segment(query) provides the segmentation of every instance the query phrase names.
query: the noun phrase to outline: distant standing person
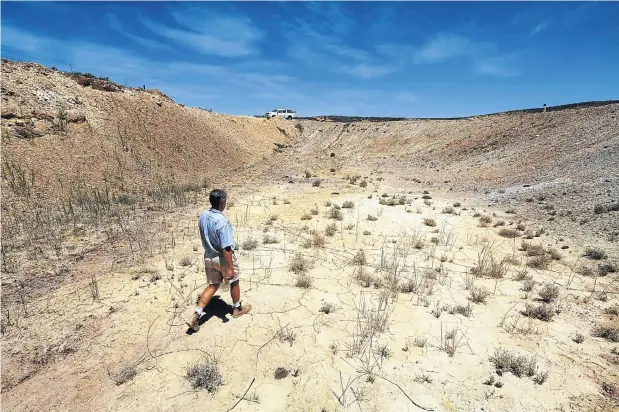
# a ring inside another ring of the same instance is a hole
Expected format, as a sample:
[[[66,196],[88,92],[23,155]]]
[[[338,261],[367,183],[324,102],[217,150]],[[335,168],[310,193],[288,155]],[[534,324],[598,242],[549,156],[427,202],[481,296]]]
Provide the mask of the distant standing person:
[[[223,213],[226,207],[227,195],[225,191],[220,189],[216,189],[210,192],[209,197],[211,208],[203,212],[199,218],[198,225],[204,252],[204,259],[205,269],[208,286],[202,293],[199,299],[198,305],[192,318],[187,324],[195,333],[200,327],[198,322],[200,317],[204,314],[204,310],[224,280],[228,281],[230,285],[230,292],[233,303],[232,317],[236,318],[250,312],[252,306],[248,304],[242,305],[240,298],[240,272],[235,252],[236,246],[233,238],[232,227],[229,221]]]

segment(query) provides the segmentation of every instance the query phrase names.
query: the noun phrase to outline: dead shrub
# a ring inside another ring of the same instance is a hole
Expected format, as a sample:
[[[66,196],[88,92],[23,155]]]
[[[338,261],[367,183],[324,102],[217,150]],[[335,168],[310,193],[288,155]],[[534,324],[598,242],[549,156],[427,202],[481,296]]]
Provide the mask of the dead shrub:
[[[487,298],[490,294],[490,292],[487,288],[483,287],[472,287],[470,290],[470,299],[472,302],[480,304],[481,303],[486,303]]]
[[[300,274],[302,275],[298,275],[295,282],[295,286],[299,288],[307,289],[311,288],[312,284],[312,278],[310,277],[306,274]]]
[[[583,343],[585,340],[585,336],[580,333],[576,333],[572,340],[576,343],[579,344]]]
[[[313,234],[311,241],[311,245],[315,248],[324,248],[326,241],[324,236],[320,234],[316,233]]]
[[[449,214],[455,214],[455,211],[453,207],[448,206],[443,208],[442,213]]]
[[[536,283],[533,279],[529,278],[528,278],[524,280],[524,281],[521,289],[526,292],[531,292],[534,288],[536,284]]]
[[[346,209],[350,209],[354,208],[355,205],[354,202],[350,201],[345,201],[342,205],[341,207]]]
[[[608,324],[605,325],[596,325],[592,330],[592,335],[596,337],[600,337],[613,342],[619,342],[619,327]]]
[[[493,227],[505,226],[506,222],[503,220],[498,220],[498,221],[494,223]]]
[[[331,313],[335,311],[336,307],[334,304],[326,302],[323,302],[323,303],[320,309],[319,308],[319,312],[326,314],[327,314]]]
[[[482,227],[487,227],[492,221],[492,217],[487,215],[485,215],[479,217],[479,226]]]
[[[427,218],[425,219],[424,220],[424,224],[427,226],[431,227],[435,227],[437,224],[436,220],[431,218]]]
[[[266,234],[263,237],[263,244],[274,244],[279,243],[279,239],[272,235]]]
[[[598,265],[598,274],[601,276],[605,276],[609,273],[616,273],[618,270],[618,265],[614,262],[603,262]]]
[[[554,301],[558,298],[560,290],[559,286],[551,284],[545,284],[543,288],[542,289],[538,291],[538,294],[543,301],[547,303],[550,303]]]
[[[242,247],[245,250],[255,250],[258,246],[258,242],[257,240],[252,238],[248,238],[243,242]]]
[[[519,233],[516,229],[510,228],[503,228],[499,231],[499,235],[506,238],[512,238],[512,239],[517,237],[521,235]]]
[[[528,260],[527,262],[527,266],[538,269],[542,270],[546,270],[549,266],[552,259],[547,255],[543,255],[541,256],[535,256]]]
[[[119,371],[115,373],[108,373],[116,385],[119,386],[125,383],[134,379],[137,374],[137,368],[133,365],[129,365],[127,366],[121,367]]]
[[[182,260],[179,261],[179,265],[183,267],[191,266],[193,261],[192,257],[188,256],[186,256],[180,259]]]
[[[353,258],[352,262],[353,264],[358,266],[362,266],[367,264],[367,259],[364,250],[359,250],[355,255]]]
[[[589,247],[584,251],[583,256],[593,260],[600,260],[608,258],[606,252],[599,248]]]
[[[308,213],[306,213],[301,216],[301,220],[310,220],[312,219],[312,215]]]
[[[333,206],[327,213],[327,218],[341,221],[342,219],[343,221],[343,216],[342,212],[339,207],[337,207]]]
[[[522,242],[521,249],[525,251],[527,256],[542,256],[546,253],[545,252],[544,248],[540,245],[531,245],[530,243]]]
[[[450,308],[449,314],[459,314],[464,316],[468,318],[468,317],[472,316],[473,311],[473,307],[469,302],[466,306],[462,304],[458,304]]]
[[[530,318],[537,319],[548,322],[550,322],[556,313],[556,309],[551,306],[546,304],[534,305],[529,303],[525,303],[525,309],[522,313],[522,315]]]
[[[510,372],[517,377],[527,376],[532,377],[538,373],[537,361],[535,357],[531,356],[531,357],[524,355],[517,355],[512,352],[502,348],[497,348],[489,360],[494,365],[497,372]]]
[[[309,270],[310,266],[310,262],[301,254],[297,252],[294,256],[290,264],[290,269],[293,273],[300,274],[305,273]]]
[[[548,248],[547,250],[546,248],[546,253],[549,255],[552,260],[561,260],[563,257],[556,249],[552,248]]]
[[[367,288],[371,286],[374,282],[374,276],[366,270],[363,266],[359,266],[359,267],[355,269],[354,276],[354,278],[360,286]]]
[[[615,306],[611,306],[604,309],[604,313],[606,314],[615,315],[619,315],[619,305],[613,305]]]
[[[325,230],[325,234],[330,237],[334,236],[337,231],[337,227],[335,223],[331,223],[333,224],[328,225]]]
[[[187,367],[186,376],[193,389],[203,389],[211,393],[216,392],[218,388],[224,384],[224,381],[219,370],[218,364],[214,358],[211,358],[204,361]]]

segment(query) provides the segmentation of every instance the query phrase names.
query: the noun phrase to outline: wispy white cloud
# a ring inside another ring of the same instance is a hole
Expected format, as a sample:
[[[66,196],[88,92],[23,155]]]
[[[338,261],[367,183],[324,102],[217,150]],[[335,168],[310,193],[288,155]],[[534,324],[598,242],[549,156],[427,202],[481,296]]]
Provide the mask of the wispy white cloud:
[[[442,62],[460,57],[468,57],[477,55],[491,48],[491,44],[484,42],[477,42],[469,38],[457,34],[447,33],[441,33],[429,41],[413,54],[413,59],[415,63],[433,63]]]
[[[531,30],[530,35],[533,36],[543,31],[550,25],[550,21],[548,20],[546,20],[539,23]]]
[[[474,69],[477,74],[499,77],[515,77],[522,74],[520,70],[515,66],[516,54],[507,54],[504,55],[482,58],[476,61]]]
[[[375,64],[359,63],[361,64],[349,65],[345,65],[340,67],[338,71],[349,74],[358,78],[365,79],[369,79],[381,77],[396,72],[398,69],[398,67],[394,65],[387,65]]]
[[[263,33],[253,25],[250,19],[246,17],[219,14],[205,11],[201,9],[191,7],[172,13],[174,18],[180,27],[174,27],[142,17],[142,24],[151,30],[154,35],[168,39],[180,46],[184,46],[195,50],[201,53],[229,57],[242,57],[258,53],[257,42],[263,37]]]
[[[169,50],[172,48],[169,45],[153,40],[138,36],[127,31],[122,25],[115,15],[109,14],[106,17],[109,27],[114,30],[136,43],[142,46],[156,49]]]

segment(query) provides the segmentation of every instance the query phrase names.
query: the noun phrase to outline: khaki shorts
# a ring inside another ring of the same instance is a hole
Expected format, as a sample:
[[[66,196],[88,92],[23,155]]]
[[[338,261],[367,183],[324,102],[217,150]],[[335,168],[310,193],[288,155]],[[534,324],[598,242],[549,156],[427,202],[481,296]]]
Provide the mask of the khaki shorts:
[[[223,256],[217,256],[219,257],[209,258],[205,257],[204,260],[206,277],[209,285],[218,285],[225,281],[224,280],[223,272],[226,269],[227,265]],[[226,279],[226,283],[232,283],[238,281],[240,278],[240,269],[238,263],[237,258],[235,253],[233,253],[233,265],[235,270],[236,276],[232,279],[228,281]]]

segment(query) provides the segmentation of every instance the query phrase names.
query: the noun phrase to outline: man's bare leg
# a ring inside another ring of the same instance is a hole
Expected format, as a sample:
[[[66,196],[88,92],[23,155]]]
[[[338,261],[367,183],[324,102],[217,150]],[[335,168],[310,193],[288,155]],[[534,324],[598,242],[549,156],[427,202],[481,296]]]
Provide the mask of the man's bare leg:
[[[202,293],[200,296],[197,307],[191,321],[187,323],[188,327],[195,332],[199,331],[199,326],[198,321],[200,317],[203,313],[203,311],[219,288],[219,284],[210,284]]]
[[[233,317],[238,317],[243,315],[249,313],[252,308],[252,306],[248,304],[244,305],[241,305],[240,298],[240,287],[239,285],[240,281],[231,282],[230,287],[230,293],[233,303]]]

